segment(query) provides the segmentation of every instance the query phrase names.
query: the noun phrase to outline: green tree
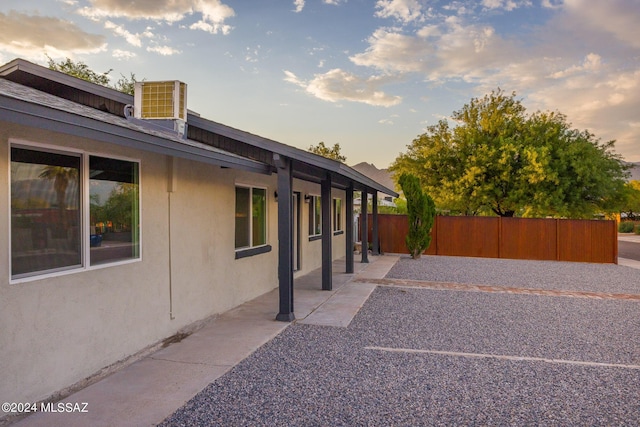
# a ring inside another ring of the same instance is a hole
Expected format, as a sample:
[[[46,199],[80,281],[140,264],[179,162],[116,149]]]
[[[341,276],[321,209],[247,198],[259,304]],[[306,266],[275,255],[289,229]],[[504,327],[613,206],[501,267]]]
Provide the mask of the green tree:
[[[433,199],[427,194],[423,192],[419,179],[413,175],[404,173],[399,177],[399,182],[407,202],[409,229],[406,239],[406,244],[413,259],[418,259],[421,255],[429,246],[431,242],[431,231],[433,226],[435,215],[435,205]]]
[[[119,91],[130,95],[134,95],[135,88],[135,84],[138,80],[136,78],[134,73],[130,73],[130,77],[127,77],[121,74],[121,78],[111,87]]]
[[[309,151],[315,154],[321,155],[321,156],[342,162],[344,163],[346,160],[346,156],[343,156],[340,151],[341,151],[340,145],[337,143],[331,148],[327,147],[324,142],[319,142],[319,144],[315,146],[311,145],[308,150]]]
[[[109,73],[113,70],[111,69],[103,73],[97,73],[90,69],[88,65],[81,61],[76,62],[68,58],[59,62],[55,62],[51,57],[47,56],[48,60],[48,68],[94,83],[105,86],[109,86]]]
[[[578,218],[591,216],[595,213],[615,211],[623,187],[626,170],[619,156],[613,153],[614,141],[602,144],[592,133],[572,129],[563,113],[539,112],[529,115],[514,92],[509,95],[499,89],[479,99],[474,98],[460,110],[453,113],[452,118],[458,125],[452,129],[446,119],[428,127],[426,133],[419,135],[395,161],[390,168],[398,176],[404,172],[416,174],[428,192],[433,195],[440,208],[465,215],[491,214],[502,216],[564,216]]]
[[[69,58],[56,63],[51,57],[47,56],[48,60],[48,68],[54,70],[100,85],[112,88],[121,92],[133,95],[135,84],[138,81],[132,72],[129,78],[121,74],[121,78],[113,85],[110,85],[110,79],[109,75],[112,69],[102,73],[98,73],[90,69],[88,65],[81,61],[74,61]]]
[[[625,213],[627,218],[633,220],[640,216],[640,181],[636,180],[632,180],[625,185],[624,192],[623,200],[621,204],[621,213]]]
[[[132,231],[131,227],[133,223],[133,217],[138,197],[138,188],[137,184],[123,183],[119,183],[111,192],[103,207],[102,214],[106,220],[112,221],[114,228],[123,231]]]

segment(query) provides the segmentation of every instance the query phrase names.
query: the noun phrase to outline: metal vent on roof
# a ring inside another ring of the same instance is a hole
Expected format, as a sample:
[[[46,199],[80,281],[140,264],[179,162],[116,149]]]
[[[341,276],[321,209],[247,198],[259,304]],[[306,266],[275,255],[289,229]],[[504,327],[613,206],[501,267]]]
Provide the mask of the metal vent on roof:
[[[180,135],[184,137],[186,133],[187,107],[187,86],[184,82],[177,81],[152,81],[136,82],[134,92],[134,118],[142,120],[151,120],[157,125],[166,128],[172,129]]]
[[[187,97],[186,93],[187,85],[179,81],[166,81],[148,82],[136,82],[134,95],[135,103],[135,117],[141,119],[182,120],[186,120],[187,114]]]

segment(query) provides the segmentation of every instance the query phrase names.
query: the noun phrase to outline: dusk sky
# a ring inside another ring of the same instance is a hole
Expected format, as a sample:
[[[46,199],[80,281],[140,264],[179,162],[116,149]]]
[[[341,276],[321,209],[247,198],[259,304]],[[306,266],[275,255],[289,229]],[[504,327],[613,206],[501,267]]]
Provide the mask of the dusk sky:
[[[208,119],[304,149],[323,141],[329,145],[339,143],[349,165],[365,161],[382,168],[388,166],[424,128],[458,110],[473,97],[480,97],[499,87],[508,93],[515,91],[529,112],[549,110],[564,112],[574,128],[591,131],[604,142],[615,138],[617,151],[628,161],[640,162],[640,0],[489,0],[465,1],[401,0],[116,0],[3,0],[0,9],[0,64],[20,57],[46,66],[48,55],[56,61],[66,58],[84,62],[97,73],[113,69],[110,75],[114,81],[124,75],[149,80],[180,80],[188,84],[188,108]]]

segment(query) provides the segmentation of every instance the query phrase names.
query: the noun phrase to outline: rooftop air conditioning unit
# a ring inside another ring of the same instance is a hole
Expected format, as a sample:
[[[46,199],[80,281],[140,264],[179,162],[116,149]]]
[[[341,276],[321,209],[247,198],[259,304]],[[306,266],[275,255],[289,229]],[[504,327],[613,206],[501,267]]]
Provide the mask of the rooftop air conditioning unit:
[[[135,83],[134,96],[134,117],[138,119],[147,120],[154,120],[156,124],[164,127],[171,128],[180,134],[184,136],[186,126],[187,114],[187,85],[179,81],[144,81]]]

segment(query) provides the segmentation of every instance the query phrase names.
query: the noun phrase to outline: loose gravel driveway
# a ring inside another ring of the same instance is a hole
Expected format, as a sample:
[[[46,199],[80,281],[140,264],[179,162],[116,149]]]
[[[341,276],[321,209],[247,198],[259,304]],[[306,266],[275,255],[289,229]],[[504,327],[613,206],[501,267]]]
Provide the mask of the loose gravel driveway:
[[[603,265],[439,257],[425,257],[418,261],[402,258],[387,275],[387,279],[491,285],[511,288],[561,290],[563,295],[531,295],[516,291],[504,292],[431,289],[423,287],[379,286],[347,328],[294,324],[203,391],[161,424],[165,426],[220,425],[228,426],[485,425],[640,425],[640,301],[607,297],[617,293],[640,295],[640,270],[612,265]],[[602,293],[602,298],[573,297],[570,291]]]

